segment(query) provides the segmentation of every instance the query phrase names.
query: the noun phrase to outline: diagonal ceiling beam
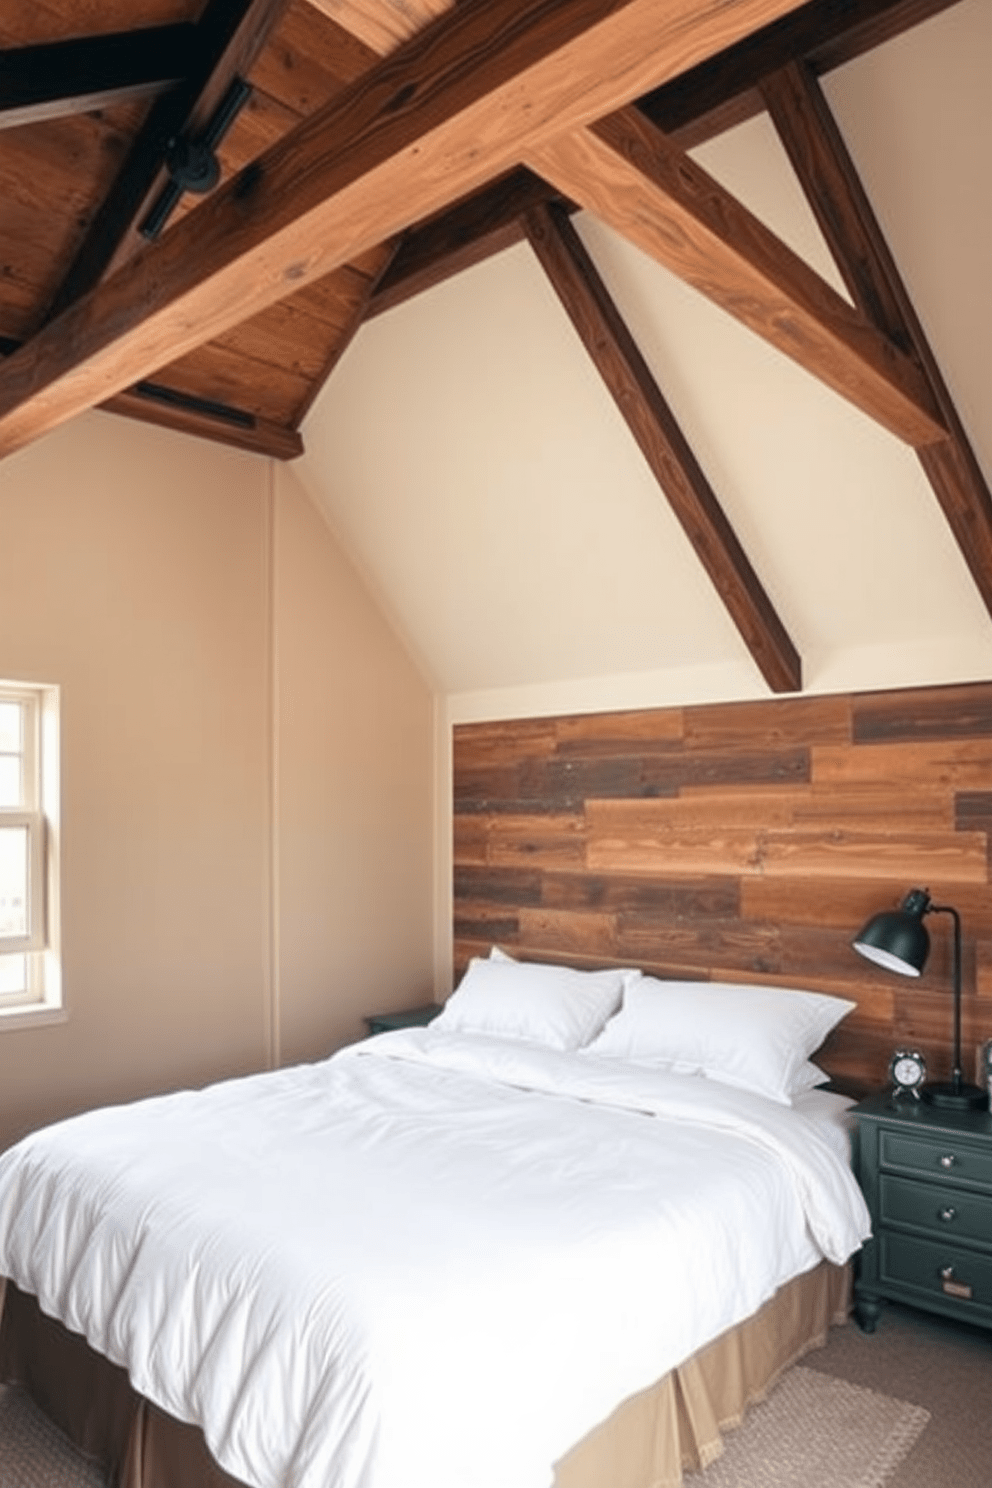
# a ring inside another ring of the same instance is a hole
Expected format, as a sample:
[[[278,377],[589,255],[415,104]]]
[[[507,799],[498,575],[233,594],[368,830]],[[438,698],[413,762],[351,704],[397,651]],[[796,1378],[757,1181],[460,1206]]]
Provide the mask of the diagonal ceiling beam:
[[[141,378],[510,168],[550,129],[579,128],[795,5],[793,0],[670,0],[660,9],[656,0],[467,0],[303,122],[106,282],[76,303],[0,367],[0,454],[8,452]]]
[[[808,0],[802,7],[747,37],[727,51],[696,66],[639,101],[640,108],[685,150],[764,110],[759,86],[766,76],[795,60],[805,60],[818,76],[849,61],[954,4],[959,0]]]
[[[638,99],[638,107],[685,150],[765,109],[759,87],[764,76],[793,60],[807,58],[817,75],[846,62],[959,0],[808,0],[804,5]],[[480,195],[477,210],[472,200],[455,205],[449,215],[413,227],[369,307],[371,316],[410,297],[519,240],[513,212],[501,213],[499,198],[490,198],[488,187]],[[352,0],[323,0],[348,11]],[[559,195],[548,187],[543,200],[552,201]],[[520,180],[528,180],[527,172],[518,172]],[[537,200],[530,177],[532,202]],[[361,0],[363,10],[372,0]]]
[[[801,660],[682,431],[585,248],[565,213],[543,206],[530,210],[523,221],[528,240],[697,554],[771,690],[778,693],[802,690]]]
[[[79,38],[0,51],[0,130],[88,111],[159,94],[184,76],[196,27],[183,23],[169,26],[150,27],[129,32]]]
[[[636,110],[628,108],[589,127],[544,142],[528,152],[527,163],[566,194],[907,443],[921,447],[947,435],[929,389],[917,366],[731,195]]]
[[[821,89],[809,69],[793,64],[767,79],[762,90],[768,110],[854,302],[896,344],[906,349],[917,361],[948,432],[948,437],[917,452],[987,609],[992,613],[992,495],[923,329],[845,143]]]
[[[286,5],[288,0],[211,0],[196,27],[180,85],[154,102],[109,192],[97,212],[45,317],[50,321],[99,282],[114,267],[118,267],[143,245],[136,225],[168,177],[163,163],[170,140],[201,133],[234,78],[247,72]]]

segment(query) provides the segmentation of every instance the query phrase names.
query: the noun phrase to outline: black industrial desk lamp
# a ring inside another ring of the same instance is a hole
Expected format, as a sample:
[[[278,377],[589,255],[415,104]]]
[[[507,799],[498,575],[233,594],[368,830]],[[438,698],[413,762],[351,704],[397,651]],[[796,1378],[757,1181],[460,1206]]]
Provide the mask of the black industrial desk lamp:
[[[988,1105],[989,1094],[978,1087],[964,1082],[961,1067],[961,925],[959,913],[953,907],[934,904],[927,890],[913,889],[906,896],[898,910],[879,913],[871,918],[853,942],[853,948],[866,958],[888,970],[906,976],[918,977],[925,966],[930,948],[930,938],[922,918],[929,913],[947,913],[953,918],[953,964],[952,968],[954,1007],[953,1064],[951,1081],[922,1087],[921,1097],[937,1107],[953,1110],[977,1109]]]

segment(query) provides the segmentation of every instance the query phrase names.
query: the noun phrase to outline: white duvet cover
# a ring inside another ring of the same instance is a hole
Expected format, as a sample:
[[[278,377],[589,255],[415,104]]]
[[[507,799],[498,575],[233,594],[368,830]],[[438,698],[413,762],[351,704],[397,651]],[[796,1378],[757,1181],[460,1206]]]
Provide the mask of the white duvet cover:
[[[868,1215],[849,1168],[813,1122],[793,1110],[698,1077],[674,1076],[500,1040],[419,1029],[387,1034],[342,1051],[331,1060],[80,1116],[40,1132],[0,1157],[0,1272],[37,1297],[42,1307],[128,1371],[136,1389],[181,1420],[198,1423],[221,1466],[255,1488],[549,1488],[554,1462],[620,1403],[756,1308],[785,1281],[826,1257],[843,1262],[868,1234]]]

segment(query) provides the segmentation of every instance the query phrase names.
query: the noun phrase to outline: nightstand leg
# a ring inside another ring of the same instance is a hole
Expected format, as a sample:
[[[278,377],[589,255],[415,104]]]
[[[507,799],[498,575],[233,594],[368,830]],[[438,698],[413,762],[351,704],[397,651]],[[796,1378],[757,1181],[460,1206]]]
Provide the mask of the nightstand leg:
[[[856,1319],[862,1331],[868,1334],[874,1333],[881,1311],[880,1301],[877,1297],[855,1290],[854,1312]]]

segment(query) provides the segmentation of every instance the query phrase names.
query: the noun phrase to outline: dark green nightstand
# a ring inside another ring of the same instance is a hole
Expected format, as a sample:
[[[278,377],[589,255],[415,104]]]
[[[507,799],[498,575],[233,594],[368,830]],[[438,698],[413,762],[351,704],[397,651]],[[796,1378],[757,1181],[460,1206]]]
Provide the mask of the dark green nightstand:
[[[872,1216],[873,1237],[863,1248],[855,1290],[855,1312],[862,1329],[873,1332],[883,1299],[892,1299],[992,1329],[992,1114],[988,1111],[946,1111],[908,1097],[895,1098],[887,1093],[866,1098],[850,1110],[858,1122],[858,1177]]]
[[[384,1013],[369,1015],[365,1019],[371,1035],[402,1028],[426,1025],[442,1011],[441,1005],[432,1003],[424,1006]]]

